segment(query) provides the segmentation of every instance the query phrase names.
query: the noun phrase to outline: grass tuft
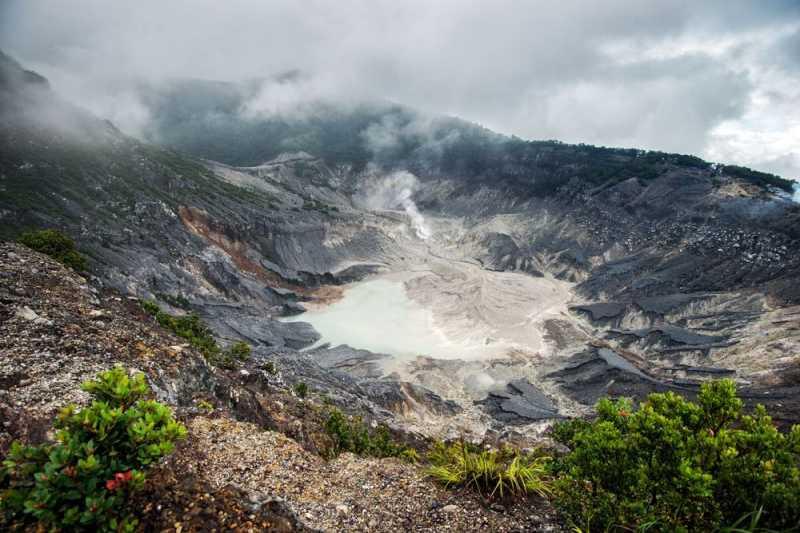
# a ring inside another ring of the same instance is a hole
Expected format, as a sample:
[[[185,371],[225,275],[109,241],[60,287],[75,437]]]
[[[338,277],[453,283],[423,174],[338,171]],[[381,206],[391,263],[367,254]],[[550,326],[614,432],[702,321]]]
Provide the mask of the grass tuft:
[[[499,498],[524,496],[533,493],[544,497],[550,493],[547,473],[548,457],[524,454],[510,447],[499,449],[483,450],[474,445],[461,441],[448,444],[441,442],[436,442],[428,454],[431,465],[428,469],[428,474],[434,479],[449,487],[465,487],[473,489],[481,494]]]

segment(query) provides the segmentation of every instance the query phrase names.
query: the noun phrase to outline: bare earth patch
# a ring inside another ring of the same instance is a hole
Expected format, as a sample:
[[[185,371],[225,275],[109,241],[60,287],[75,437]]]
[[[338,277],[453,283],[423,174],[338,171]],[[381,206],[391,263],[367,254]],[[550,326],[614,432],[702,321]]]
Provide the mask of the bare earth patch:
[[[449,491],[427,479],[422,468],[394,459],[365,458],[346,453],[329,462],[304,450],[294,441],[279,433],[258,430],[255,426],[223,419],[212,419],[197,417],[189,425],[191,443],[205,456],[194,466],[197,473],[207,480],[212,487],[222,488],[232,482],[247,490],[264,492],[284,499],[303,523],[310,527],[332,531],[557,531],[555,517],[546,502],[533,499],[493,510],[476,495]]]

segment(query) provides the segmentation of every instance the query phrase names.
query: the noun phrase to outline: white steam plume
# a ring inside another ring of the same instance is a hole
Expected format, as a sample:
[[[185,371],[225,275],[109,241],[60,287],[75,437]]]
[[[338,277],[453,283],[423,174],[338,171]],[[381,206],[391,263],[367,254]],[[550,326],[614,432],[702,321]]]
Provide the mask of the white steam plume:
[[[431,232],[426,223],[424,217],[419,211],[412,197],[419,186],[416,176],[407,171],[396,171],[368,183],[356,199],[365,207],[372,210],[385,209],[395,209],[402,208],[409,217],[412,227],[419,238],[425,240],[431,236]]]

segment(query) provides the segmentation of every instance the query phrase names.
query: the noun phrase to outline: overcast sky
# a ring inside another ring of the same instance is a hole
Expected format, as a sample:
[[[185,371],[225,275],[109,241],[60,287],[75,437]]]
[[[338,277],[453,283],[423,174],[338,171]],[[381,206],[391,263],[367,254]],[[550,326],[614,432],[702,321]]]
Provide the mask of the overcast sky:
[[[742,164],[800,179],[800,0],[707,1],[697,0],[474,1],[220,0],[0,0],[0,48],[49,78],[57,91],[132,131],[145,118],[128,88],[133,79],[159,80],[178,77],[235,80],[267,76],[295,68],[312,75],[313,85],[302,88],[303,96],[386,98],[428,111],[456,115],[502,132],[528,138],[645,148],[696,154],[711,160]]]

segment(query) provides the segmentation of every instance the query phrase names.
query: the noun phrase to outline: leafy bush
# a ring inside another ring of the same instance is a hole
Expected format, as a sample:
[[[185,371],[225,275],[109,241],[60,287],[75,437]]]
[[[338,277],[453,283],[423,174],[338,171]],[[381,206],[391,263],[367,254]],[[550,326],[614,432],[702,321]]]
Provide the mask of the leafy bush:
[[[360,455],[365,455],[377,457],[396,457],[400,456],[409,461],[416,457],[416,452],[409,449],[393,440],[387,427],[382,425],[371,431],[361,418],[357,417],[349,418],[336,408],[332,408],[325,423],[325,429],[332,442],[331,448],[327,451],[330,457],[335,457],[344,452],[350,452]]]
[[[496,495],[501,498],[507,496],[522,496],[532,492],[544,496],[549,493],[549,483],[547,479],[547,465],[550,458],[528,454],[524,454],[510,447],[499,449],[484,450],[465,442],[458,441],[450,444],[437,442],[428,454],[428,459],[431,463],[428,473],[431,477],[447,486],[460,486],[476,489],[480,494]]]
[[[227,354],[235,361],[245,361],[250,358],[251,353],[251,349],[250,345],[242,341],[237,341],[230,346],[227,350]]]
[[[206,400],[200,399],[195,402],[198,409],[200,409],[209,412],[213,412],[214,410],[214,405],[210,403],[210,402]]]
[[[20,235],[18,242],[34,250],[45,254],[65,265],[77,271],[81,272],[85,271],[87,266],[85,257],[79,253],[76,249],[74,241],[68,236],[59,231],[51,229],[42,230],[27,232]]]
[[[302,209],[305,210],[315,210],[320,212],[329,214],[334,212],[338,212],[340,210],[337,206],[325,204],[316,200],[312,199],[310,200],[305,200]]]
[[[173,316],[163,311],[155,302],[144,300],[140,302],[144,311],[153,316],[160,325],[188,341],[190,345],[199,350],[208,362],[215,366],[232,369],[237,367],[239,363],[248,359],[251,353],[251,347],[246,343],[239,341],[226,350],[222,350],[218,345],[210,330],[197,315],[193,313],[181,316]]]
[[[297,382],[293,388],[297,396],[302,399],[307,397],[308,391],[308,385],[304,382]]]
[[[155,316],[161,311],[159,307],[155,302],[148,300],[140,300],[140,304],[143,310],[150,315]]]
[[[569,421],[557,427],[553,436],[572,450],[554,465],[559,477],[556,483],[556,502],[577,525],[591,530],[630,529],[647,525],[654,531],[708,531],[737,522],[757,511],[760,527],[784,530],[800,523],[800,426],[795,426],[786,435],[778,431],[762,405],[751,415],[744,415],[732,380],[706,383],[702,388],[695,403],[673,393],[653,394],[635,410],[629,400],[601,400],[597,406],[598,418],[594,421]]]
[[[163,293],[156,293],[157,297],[163,301],[174,307],[186,310],[189,310],[191,305],[188,299],[182,295],[174,295]]]
[[[84,383],[83,389],[91,394],[93,401],[89,407],[79,410],[73,405],[62,410],[55,423],[57,431],[55,442],[36,446],[28,446],[15,442],[0,469],[0,507],[9,525],[37,521],[49,529],[78,529],[112,531],[135,529],[136,521],[125,504],[132,493],[143,486],[147,466],[173,451],[175,440],[185,437],[186,429],[175,421],[169,408],[158,402],[144,399],[150,391],[142,374],[129,375],[120,367],[100,374],[97,380]]]

